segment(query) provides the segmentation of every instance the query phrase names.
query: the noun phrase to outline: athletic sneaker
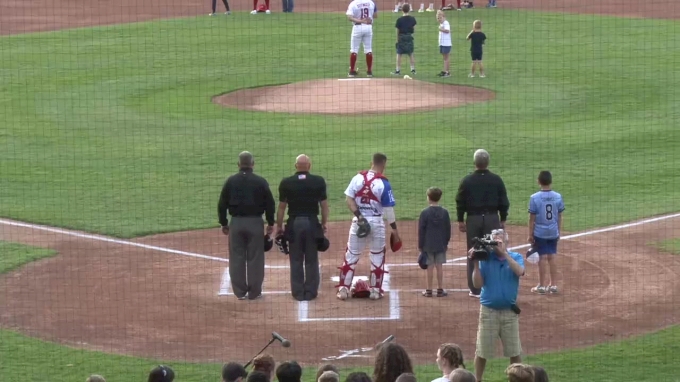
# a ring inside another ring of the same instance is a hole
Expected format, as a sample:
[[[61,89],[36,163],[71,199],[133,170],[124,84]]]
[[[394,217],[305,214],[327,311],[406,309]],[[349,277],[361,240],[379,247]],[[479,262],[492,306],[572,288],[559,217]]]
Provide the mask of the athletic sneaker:
[[[356,77],[358,75],[357,71],[351,71],[348,73],[348,77]]]
[[[414,69],[412,69],[411,72],[414,76],[416,74],[416,70]]]
[[[253,15],[257,14],[257,10],[254,10],[249,13]]]
[[[449,294],[448,293],[446,290],[442,289],[437,289],[436,296],[439,297],[445,297]]]
[[[426,11],[423,9],[419,9],[418,11],[419,13],[423,13]]]
[[[231,15],[231,12],[230,11],[226,11],[225,14],[226,15]]]
[[[471,292],[469,292],[469,297],[478,298],[480,298],[480,295],[474,294]]]
[[[371,288],[369,298],[372,300],[377,300],[381,298],[382,296],[382,295],[379,290],[380,289],[375,288]]]
[[[338,290],[337,294],[337,298],[344,301],[345,300],[349,298],[349,291],[346,287],[342,287]]]
[[[429,8],[425,11],[430,12],[434,12],[434,9],[433,8]]]
[[[457,8],[457,11],[462,11],[462,9],[461,8]]]
[[[470,78],[474,78],[475,76],[475,75],[471,73],[467,76]]]
[[[558,293],[558,289],[557,286],[551,286],[553,285],[549,286],[548,291],[549,289],[549,293],[554,294]]]
[[[369,78],[373,77],[373,76],[372,72],[368,72],[366,74],[368,78],[369,76]]]
[[[486,77],[485,74],[480,74],[479,78],[480,77],[481,78],[485,78]]]
[[[213,16],[215,14],[213,13],[209,13],[209,16]]]
[[[271,11],[270,10],[266,10],[265,14],[266,13],[267,14],[271,14]]]
[[[393,75],[398,75],[396,76],[400,75],[400,70],[394,70],[396,71],[390,73]]]
[[[533,287],[531,290],[532,293],[535,293],[543,295],[546,293],[546,287],[542,286],[535,286],[537,287]]]

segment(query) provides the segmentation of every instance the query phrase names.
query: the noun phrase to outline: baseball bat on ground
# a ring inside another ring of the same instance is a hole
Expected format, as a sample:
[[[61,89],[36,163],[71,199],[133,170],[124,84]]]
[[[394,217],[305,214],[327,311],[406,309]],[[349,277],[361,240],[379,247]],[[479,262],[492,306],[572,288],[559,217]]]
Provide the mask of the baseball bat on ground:
[[[246,368],[252,363],[255,358],[263,352],[275,341],[280,341],[282,346],[287,348],[291,346],[291,342],[288,340],[284,338],[279,334],[276,332],[272,332],[272,338],[265,347],[256,354],[244,367],[245,368]]]

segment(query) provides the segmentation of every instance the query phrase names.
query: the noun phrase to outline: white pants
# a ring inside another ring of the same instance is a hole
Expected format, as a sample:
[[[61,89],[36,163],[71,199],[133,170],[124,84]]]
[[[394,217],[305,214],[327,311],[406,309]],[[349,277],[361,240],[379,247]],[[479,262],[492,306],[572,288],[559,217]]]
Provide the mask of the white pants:
[[[372,53],[372,42],[373,34],[372,25],[363,24],[365,25],[354,25],[352,31],[350,53],[358,53],[360,47],[363,43],[364,54]]]
[[[367,237],[360,238],[356,235],[358,228],[356,217],[352,220],[352,224],[350,228],[345,257],[343,265],[340,269],[340,282],[338,287],[343,287],[350,288],[352,284],[355,268],[363,251],[368,244],[370,253],[369,257],[371,264],[371,274],[369,284],[371,288],[375,288],[382,292],[382,287],[386,249],[385,224],[382,217],[366,217],[371,227],[371,231]]]

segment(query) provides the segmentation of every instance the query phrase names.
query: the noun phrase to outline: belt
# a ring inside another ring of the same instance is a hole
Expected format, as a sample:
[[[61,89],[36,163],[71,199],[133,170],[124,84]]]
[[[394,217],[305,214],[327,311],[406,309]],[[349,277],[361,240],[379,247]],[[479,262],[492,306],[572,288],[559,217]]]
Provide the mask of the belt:
[[[234,214],[236,215],[229,215],[233,218],[234,217],[262,217],[262,214],[254,215],[238,214]]]
[[[365,25],[362,23],[354,23],[355,27],[357,25]]]
[[[481,210],[477,211],[471,211],[467,212],[467,215],[470,216],[489,215],[498,214],[498,210]]]

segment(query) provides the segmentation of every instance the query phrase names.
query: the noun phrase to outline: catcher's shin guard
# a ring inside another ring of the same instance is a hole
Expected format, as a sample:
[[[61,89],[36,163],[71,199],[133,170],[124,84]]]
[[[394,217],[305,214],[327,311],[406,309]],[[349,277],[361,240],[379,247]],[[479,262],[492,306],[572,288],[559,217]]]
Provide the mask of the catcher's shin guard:
[[[371,252],[370,255],[371,266],[370,287],[378,289],[381,294],[383,293],[382,285],[384,278],[384,274],[389,272],[384,271],[385,259],[385,254],[386,250],[384,246],[382,251],[377,253]]]
[[[339,281],[338,285],[335,286],[338,288],[346,287],[349,291],[352,285],[354,271],[359,259],[359,255],[351,253],[347,248],[344,262],[342,266],[337,268],[340,270]]]

